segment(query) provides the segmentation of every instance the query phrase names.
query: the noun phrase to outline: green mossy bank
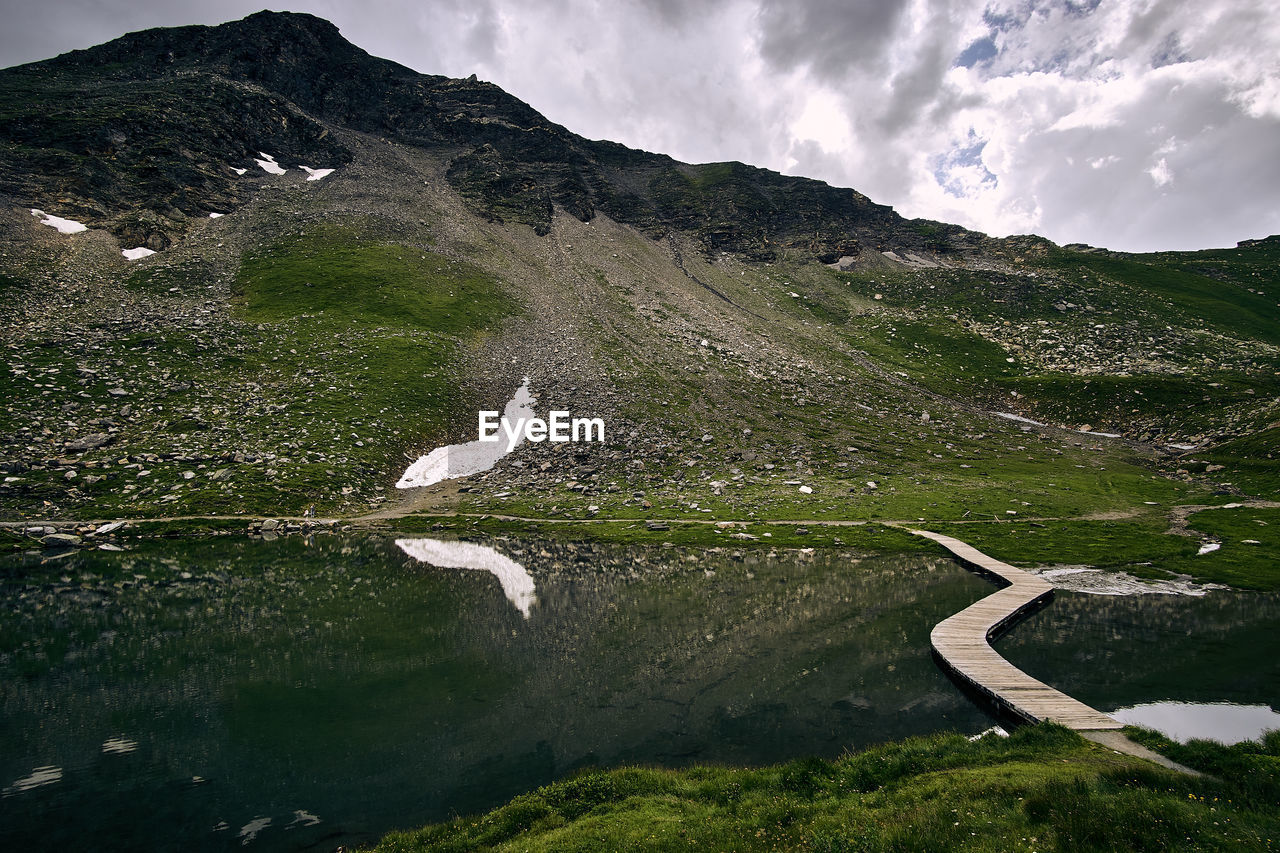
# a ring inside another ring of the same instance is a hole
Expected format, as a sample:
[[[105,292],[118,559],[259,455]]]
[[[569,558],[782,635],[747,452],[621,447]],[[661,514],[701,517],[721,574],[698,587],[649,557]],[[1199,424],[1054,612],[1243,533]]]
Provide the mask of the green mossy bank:
[[[959,735],[940,735],[884,745],[830,762],[810,758],[763,769],[696,767],[678,771],[637,768],[588,773],[538,789],[488,813],[388,836],[375,848],[379,853],[494,850],[546,851],[689,850],[754,851],[1272,850],[1280,843],[1280,735],[1228,748],[1200,741],[1184,748],[1149,734],[1134,734],[1215,776],[1194,779],[1099,747],[1060,727],[1046,724],[1019,730],[1007,739],[989,735],[973,742]]]

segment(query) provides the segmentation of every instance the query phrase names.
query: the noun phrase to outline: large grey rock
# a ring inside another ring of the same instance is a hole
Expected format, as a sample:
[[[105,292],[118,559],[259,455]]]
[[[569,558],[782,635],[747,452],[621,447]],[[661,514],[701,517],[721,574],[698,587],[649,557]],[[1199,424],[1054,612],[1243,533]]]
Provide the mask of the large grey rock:
[[[114,441],[110,435],[102,433],[95,433],[73,440],[66,445],[67,449],[73,451],[82,452],[104,446]]]

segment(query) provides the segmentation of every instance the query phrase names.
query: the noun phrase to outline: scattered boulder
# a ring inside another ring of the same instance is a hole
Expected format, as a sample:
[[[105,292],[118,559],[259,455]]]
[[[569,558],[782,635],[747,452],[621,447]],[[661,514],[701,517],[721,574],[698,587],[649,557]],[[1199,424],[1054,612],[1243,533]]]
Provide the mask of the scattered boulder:
[[[78,452],[83,452],[105,446],[111,443],[113,439],[110,435],[103,433],[94,433],[74,440],[67,443],[66,448],[71,451]]]

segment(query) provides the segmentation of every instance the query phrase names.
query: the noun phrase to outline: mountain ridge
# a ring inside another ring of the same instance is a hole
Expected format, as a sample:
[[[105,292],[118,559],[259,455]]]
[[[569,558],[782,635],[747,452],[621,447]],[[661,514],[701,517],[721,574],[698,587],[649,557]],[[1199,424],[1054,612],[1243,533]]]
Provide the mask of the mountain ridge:
[[[332,23],[306,14],[261,12],[220,26],[143,30],[95,47],[0,72],[0,113],[6,120],[4,157],[0,158],[0,191],[29,203],[47,188],[18,177],[51,166],[74,166],[60,187],[71,212],[101,219],[119,236],[156,249],[186,230],[179,214],[191,217],[241,201],[225,163],[234,153],[243,158],[271,144],[290,163],[309,158],[331,164],[349,162],[350,152],[328,140],[325,123],[452,154],[450,181],[476,208],[495,221],[518,221],[545,235],[556,205],[587,222],[598,209],[657,238],[672,229],[695,232],[706,251],[738,251],[763,259],[782,249],[806,250],[827,263],[893,244],[933,253],[973,252],[990,241],[983,235],[940,222],[908,221],[857,192],[738,163],[682,164],[666,156],[576,136],[491,83],[423,74],[369,54],[346,41]],[[167,193],[148,182],[148,195],[174,199],[168,209],[148,211],[159,217],[150,234],[136,218],[129,227],[110,217],[136,211],[143,194],[130,191],[141,180],[124,167],[105,177],[88,167],[74,168],[76,155],[104,155],[122,161],[132,135],[151,143],[153,135],[128,118],[131,110],[156,111],[150,103],[161,83],[183,85],[183,95],[162,118],[165,136],[183,138],[182,151],[159,152],[138,167],[152,173],[169,169]],[[94,129],[68,126],[22,97],[31,78],[63,83],[80,110],[96,110]],[[22,161],[24,146],[58,150],[65,155],[60,163]],[[215,102],[193,98],[196,78],[220,90]],[[185,129],[177,105],[187,108]]]

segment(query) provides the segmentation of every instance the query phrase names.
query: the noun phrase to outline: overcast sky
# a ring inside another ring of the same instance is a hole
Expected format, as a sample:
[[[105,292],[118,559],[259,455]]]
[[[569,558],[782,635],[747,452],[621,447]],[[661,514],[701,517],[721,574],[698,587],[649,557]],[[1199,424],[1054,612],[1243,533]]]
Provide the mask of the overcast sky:
[[[1280,18],[1264,0],[1081,0],[938,0],[384,0],[313,0],[272,5],[329,18],[355,45],[424,72],[491,80],[572,131],[698,162],[736,160],[854,188],[906,215],[951,221],[995,235],[1027,233],[1133,251],[1234,245],[1237,240],[1280,233]],[[0,0],[0,67],[37,60],[146,27],[229,21],[257,11],[265,0]]]

